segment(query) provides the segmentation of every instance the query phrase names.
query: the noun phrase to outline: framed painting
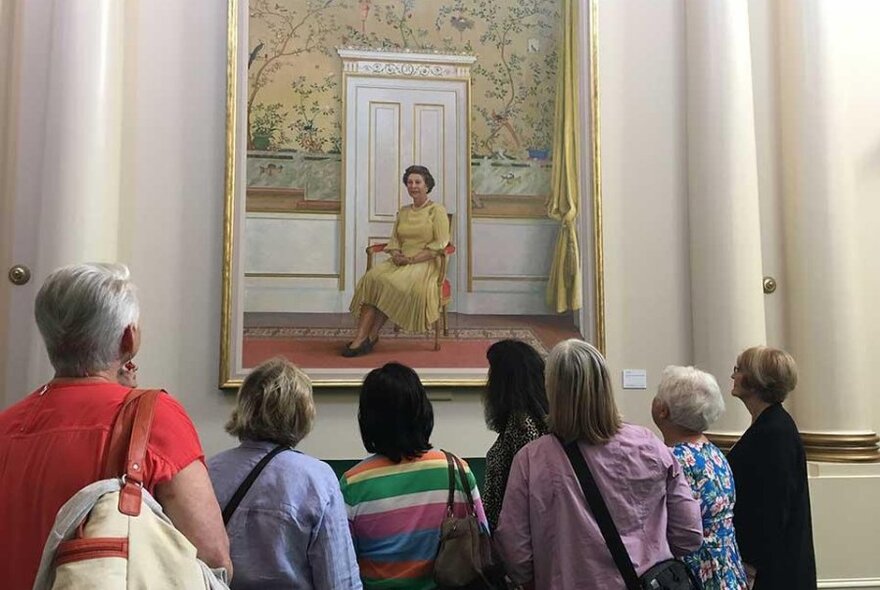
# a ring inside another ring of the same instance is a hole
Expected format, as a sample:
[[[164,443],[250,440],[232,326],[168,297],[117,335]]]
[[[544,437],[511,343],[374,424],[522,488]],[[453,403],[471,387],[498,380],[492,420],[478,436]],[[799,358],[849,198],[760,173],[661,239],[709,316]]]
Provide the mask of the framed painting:
[[[559,340],[579,336],[604,347],[601,216],[595,62],[594,2],[585,4],[572,28],[558,0],[440,0],[428,4],[405,0],[229,0],[227,123],[220,387],[237,387],[250,369],[272,356],[285,356],[307,371],[316,387],[347,387],[359,384],[368,370],[394,360],[415,367],[426,386],[470,387],[483,385],[487,374],[486,348],[499,339],[522,339],[544,354]],[[399,264],[384,253],[384,245],[401,238],[404,215],[419,203],[402,178],[409,165],[425,166],[431,179],[430,204],[446,214],[439,222],[448,232],[446,255],[420,262],[431,266],[430,278],[403,291],[438,290],[407,305],[412,320],[378,302],[365,303],[357,286],[369,269]],[[582,31],[591,59],[579,65],[573,83],[582,97],[576,123],[581,145],[574,192],[580,194],[566,223],[553,201],[554,133],[559,54],[566,28]],[[389,316],[370,351],[353,357],[342,354],[356,338],[366,304]]]

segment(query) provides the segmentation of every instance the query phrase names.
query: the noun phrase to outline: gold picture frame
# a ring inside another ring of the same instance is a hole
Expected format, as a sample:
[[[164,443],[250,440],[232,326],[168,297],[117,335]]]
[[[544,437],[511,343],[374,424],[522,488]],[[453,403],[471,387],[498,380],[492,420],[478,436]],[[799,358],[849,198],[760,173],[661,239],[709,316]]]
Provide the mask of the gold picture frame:
[[[242,367],[241,354],[243,335],[241,306],[237,304],[244,275],[241,258],[242,218],[239,209],[244,210],[246,197],[244,133],[247,83],[247,64],[248,55],[243,22],[248,17],[249,0],[228,0],[227,63],[224,206],[222,266],[222,299],[220,337],[219,387],[225,389],[238,388],[247,369]],[[582,327],[588,338],[604,353],[605,345],[604,288],[604,254],[603,247],[598,58],[598,0],[580,0],[583,11],[590,57],[588,71],[581,82],[582,96],[589,96],[581,111],[590,121],[585,133],[588,139],[587,162],[581,162],[585,178],[581,182],[582,202],[580,229],[582,249],[589,263],[583,270],[585,279],[584,306],[589,323]],[[417,367],[426,386],[437,388],[465,388],[482,386],[485,381],[485,373],[423,371]],[[367,370],[351,373],[313,371],[305,367],[315,385],[321,388],[350,388],[360,384]],[[281,207],[301,208],[308,199],[302,193],[290,193]],[[256,199],[253,211],[264,207]],[[318,214],[327,212],[309,209],[310,213]],[[468,109],[472,97],[468,91]]]

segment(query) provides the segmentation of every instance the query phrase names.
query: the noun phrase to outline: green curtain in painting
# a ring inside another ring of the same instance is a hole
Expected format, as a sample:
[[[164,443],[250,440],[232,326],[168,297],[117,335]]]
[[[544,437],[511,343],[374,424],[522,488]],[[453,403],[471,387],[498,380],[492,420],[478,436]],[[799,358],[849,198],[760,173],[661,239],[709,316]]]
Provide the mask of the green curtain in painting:
[[[559,313],[580,309],[582,304],[580,257],[576,224],[579,207],[579,163],[580,153],[578,119],[579,114],[578,67],[578,29],[577,0],[562,0],[562,33],[559,54],[554,125],[553,163],[552,167],[551,196],[548,208],[548,217],[560,221],[560,226],[548,283],[547,303]]]

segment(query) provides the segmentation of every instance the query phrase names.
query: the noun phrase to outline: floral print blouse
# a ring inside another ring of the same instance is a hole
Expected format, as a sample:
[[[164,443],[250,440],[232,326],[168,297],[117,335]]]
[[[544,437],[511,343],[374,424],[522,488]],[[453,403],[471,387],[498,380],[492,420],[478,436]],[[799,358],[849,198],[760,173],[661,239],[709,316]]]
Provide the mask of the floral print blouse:
[[[746,577],[736,540],[733,522],[733,512],[735,501],[735,487],[731,469],[722,452],[713,444],[707,443],[678,443],[672,447],[672,453],[679,462],[696,498],[700,500],[704,537],[703,545],[699,550],[682,558],[694,574],[701,580],[704,590],[741,590],[746,588]]]
[[[545,421],[539,421],[527,414],[515,414],[509,418],[505,427],[486,454],[486,465],[484,489],[482,495],[483,504],[491,530],[495,531],[500,514],[508,477],[514,457],[523,446],[547,433],[548,429]]]

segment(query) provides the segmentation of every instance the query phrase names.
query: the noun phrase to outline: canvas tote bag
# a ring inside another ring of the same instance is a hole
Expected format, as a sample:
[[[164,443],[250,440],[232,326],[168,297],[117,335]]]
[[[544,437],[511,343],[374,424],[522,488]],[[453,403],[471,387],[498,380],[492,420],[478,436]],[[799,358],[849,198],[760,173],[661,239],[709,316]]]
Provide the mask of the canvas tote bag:
[[[155,499],[143,487],[143,467],[156,399],[162,391],[134,389],[126,398],[114,424],[105,471],[119,473],[119,465],[124,464],[123,477],[111,477],[91,484],[80,490],[61,508],[45,545],[33,590],[59,590],[88,588],[94,590],[153,589],[195,589],[228,590],[225,580],[225,570],[214,571],[196,557],[196,548],[174,526]]]

